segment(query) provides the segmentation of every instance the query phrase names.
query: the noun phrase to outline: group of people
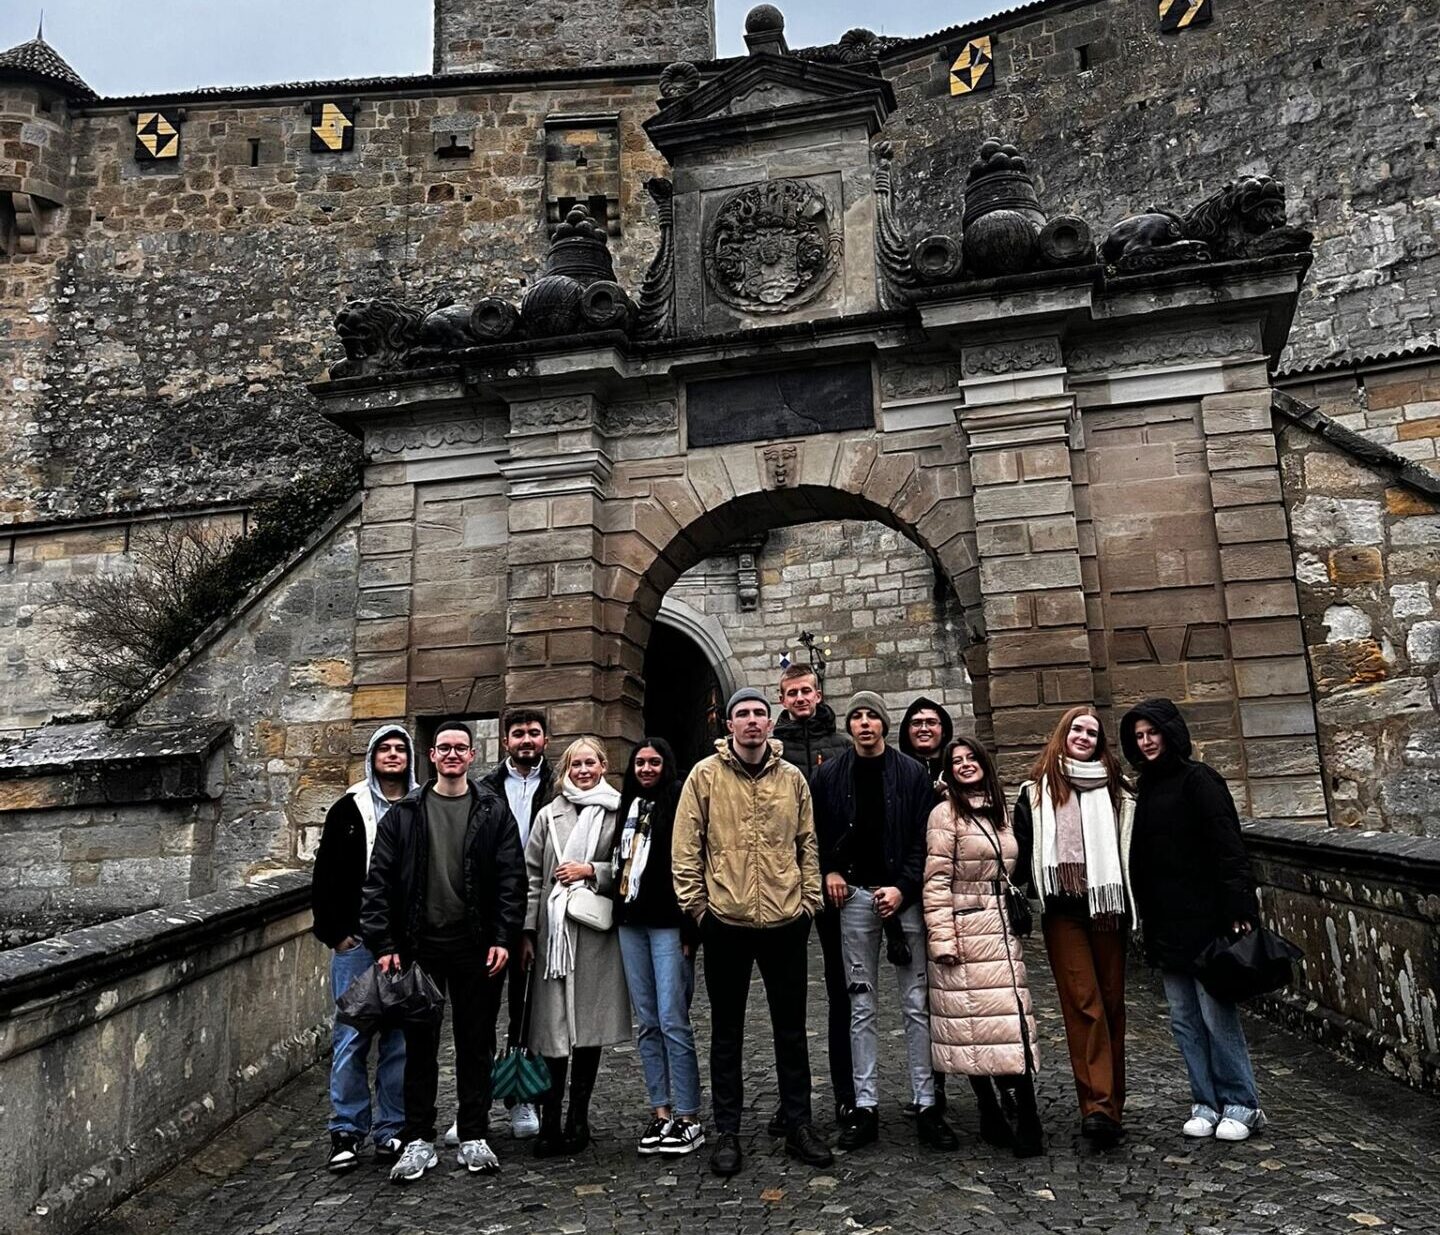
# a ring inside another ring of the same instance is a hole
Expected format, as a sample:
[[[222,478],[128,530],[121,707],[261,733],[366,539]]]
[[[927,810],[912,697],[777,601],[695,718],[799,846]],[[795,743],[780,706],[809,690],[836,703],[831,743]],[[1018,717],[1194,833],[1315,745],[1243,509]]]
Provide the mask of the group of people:
[[[700,951],[710,1011],[711,1170],[724,1177],[741,1171],[746,1004],[757,967],[767,1000],[780,1101],[767,1128],[804,1164],[830,1166],[831,1144],[814,1123],[807,1027],[807,973],[812,923],[821,942],[837,1147],[854,1153],[880,1137],[879,1032],[882,957],[892,972],[906,1046],[909,1115],[921,1146],[952,1151],[959,1141],[947,1118],[947,1076],[965,1075],[976,1098],[981,1138],[1026,1157],[1044,1151],[1035,1087],[1039,1049],[1024,952],[1033,898],[1061,1006],[1084,1138],[1105,1149],[1125,1136],[1125,964],[1131,935],[1142,925],[1146,958],[1162,970],[1174,1034],[1189,1074],[1192,1104],[1183,1134],[1239,1141],[1265,1125],[1239,1014],[1196,981],[1194,959],[1218,935],[1255,929],[1259,909],[1233,802],[1222,776],[1192,757],[1189,733],[1175,704],[1153,699],[1127,712],[1119,728],[1127,775],[1094,707],[1074,707],[1062,717],[1011,805],[986,747],[957,734],[944,707],[922,696],[905,710],[896,739],[886,701],[868,690],[851,697],[840,729],[811,666],[790,665],[780,677],[778,719],[766,692],[744,687],[727,700],[724,737],[686,775],[665,739],[647,735],[635,746],[616,790],[604,742],[590,735],[570,742],[551,773],[544,713],[516,708],[501,718],[504,759],[474,780],[475,734],[463,719],[438,724],[429,753],[434,778],[417,785],[412,739],[400,725],[382,726],[370,740],[365,775],[328,812],[313,873],[315,934],[331,948],[335,998],[371,964],[389,972],[418,963],[448,998],[454,1038],[458,1117],[443,1138],[470,1172],[498,1169],[489,1126],[499,1006],[508,1004],[507,1045],[543,1057],[550,1080],[537,1105],[510,1100],[510,1130],[540,1157],[576,1154],[590,1143],[589,1107],[604,1047],[637,1038],[649,1111],[636,1145],[640,1155],[685,1156],[707,1143],[691,1008]],[[371,1037],[337,1021],[331,1075],[331,1170],[353,1168],[368,1137],[396,1182],[416,1181],[437,1164],[438,1024],[419,1023],[379,1033],[373,1104],[367,1066]]]

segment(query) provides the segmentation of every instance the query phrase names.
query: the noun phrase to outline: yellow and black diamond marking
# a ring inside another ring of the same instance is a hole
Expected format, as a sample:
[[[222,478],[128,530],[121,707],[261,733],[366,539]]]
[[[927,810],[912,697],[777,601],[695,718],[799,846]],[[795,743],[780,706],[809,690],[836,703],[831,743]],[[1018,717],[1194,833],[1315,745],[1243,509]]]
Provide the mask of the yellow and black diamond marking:
[[[995,77],[991,36],[981,36],[967,42],[951,65],[950,74],[950,92],[952,96],[963,95],[994,87]]]
[[[1212,19],[1211,0],[1159,0],[1158,7],[1160,22],[1161,32],[1176,32],[1207,23]]]
[[[180,148],[179,120],[174,116],[163,112],[142,112],[137,115],[136,132],[135,159],[144,161],[178,160]]]
[[[318,106],[318,117],[311,127],[311,151],[318,153],[338,153],[352,150],[354,145],[355,109],[353,105],[337,102],[324,102]]]

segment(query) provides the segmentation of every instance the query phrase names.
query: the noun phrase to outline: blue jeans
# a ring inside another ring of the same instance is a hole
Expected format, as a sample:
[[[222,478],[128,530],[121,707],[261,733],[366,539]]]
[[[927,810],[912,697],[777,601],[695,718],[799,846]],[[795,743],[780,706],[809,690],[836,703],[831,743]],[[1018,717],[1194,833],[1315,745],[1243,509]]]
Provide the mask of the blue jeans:
[[[328,1130],[363,1137],[372,1132],[371,1094],[367,1072],[367,1061],[373,1034],[363,1033],[337,1020],[334,1025],[330,1091],[332,1113]],[[400,1135],[404,1119],[403,1090],[405,1055],[404,1035],[399,1029],[393,1029],[380,1034],[376,1075],[376,1109],[372,1134],[376,1144]],[[345,952],[333,952],[331,963],[331,993],[337,1001],[355,978],[375,964],[375,957],[362,943]]]
[[[1228,1117],[1253,1126],[1259,1109],[1258,1093],[1244,1032],[1237,1005],[1215,1000],[1198,980],[1187,974],[1165,972],[1162,977],[1169,1006],[1172,1032],[1186,1064],[1192,1095],[1192,1113],[1215,1122]]]
[[[700,1077],[689,1011],[694,989],[694,960],[682,955],[679,929],[621,925],[619,931],[624,970],[638,1026],[638,1048],[645,1076],[649,1102],[653,1108],[670,1107],[674,1115],[695,1118],[700,1108]]]

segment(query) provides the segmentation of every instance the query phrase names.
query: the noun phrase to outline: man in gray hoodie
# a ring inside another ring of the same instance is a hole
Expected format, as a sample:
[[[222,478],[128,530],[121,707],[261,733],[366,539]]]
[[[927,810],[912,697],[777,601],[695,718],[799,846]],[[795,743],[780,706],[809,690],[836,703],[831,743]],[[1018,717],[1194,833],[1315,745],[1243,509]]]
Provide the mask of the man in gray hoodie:
[[[351,982],[377,961],[362,941],[359,923],[362,892],[379,821],[392,805],[416,786],[412,740],[403,726],[391,724],[377,729],[368,742],[365,778],[352,785],[327,813],[315,862],[312,883],[313,932],[333,951],[331,963],[332,994],[337,1001]],[[331,1079],[331,1150],[327,1164],[330,1171],[346,1171],[359,1163],[359,1150],[367,1136],[372,1134],[378,1158],[392,1161],[398,1156],[403,1122],[404,1034],[396,1028],[379,1035],[374,1118],[367,1066],[372,1036],[336,1021],[334,1028]]]

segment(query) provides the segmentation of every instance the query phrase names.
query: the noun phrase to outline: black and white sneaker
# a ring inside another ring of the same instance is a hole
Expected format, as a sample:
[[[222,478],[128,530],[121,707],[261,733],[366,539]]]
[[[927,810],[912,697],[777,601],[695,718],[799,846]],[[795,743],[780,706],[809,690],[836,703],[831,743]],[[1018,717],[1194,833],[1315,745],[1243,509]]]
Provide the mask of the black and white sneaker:
[[[375,1154],[377,1161],[384,1163],[392,1163],[398,1160],[404,1148],[404,1142],[397,1136],[383,1139],[376,1141]]]
[[[328,1170],[335,1173],[344,1172],[358,1165],[360,1138],[353,1133],[331,1132],[331,1149],[327,1162]]]
[[[640,1137],[637,1148],[639,1155],[652,1155],[660,1152],[660,1147],[673,1121],[656,1117],[650,1123]]]
[[[706,1142],[702,1125],[696,1121],[685,1117],[680,1117],[671,1121],[665,1134],[658,1146],[658,1153],[668,1156],[680,1156],[694,1152]]]

